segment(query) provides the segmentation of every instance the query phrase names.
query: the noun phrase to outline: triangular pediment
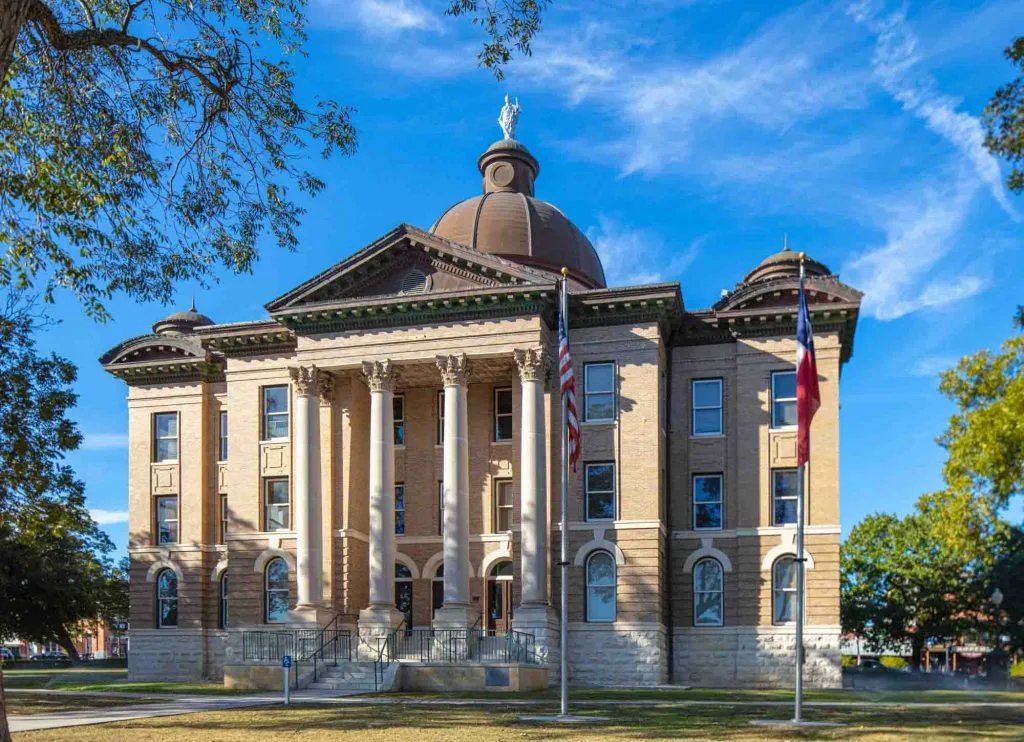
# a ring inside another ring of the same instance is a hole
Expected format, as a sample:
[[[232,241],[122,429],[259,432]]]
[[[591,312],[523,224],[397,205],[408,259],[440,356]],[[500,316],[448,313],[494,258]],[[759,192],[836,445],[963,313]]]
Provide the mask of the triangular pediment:
[[[383,237],[266,305],[266,309],[272,314],[287,313],[301,307],[324,307],[336,303],[350,304],[354,300],[364,299],[368,301],[395,296],[432,295],[509,287],[549,284],[554,279],[539,271],[460,245],[407,225],[401,225]]]

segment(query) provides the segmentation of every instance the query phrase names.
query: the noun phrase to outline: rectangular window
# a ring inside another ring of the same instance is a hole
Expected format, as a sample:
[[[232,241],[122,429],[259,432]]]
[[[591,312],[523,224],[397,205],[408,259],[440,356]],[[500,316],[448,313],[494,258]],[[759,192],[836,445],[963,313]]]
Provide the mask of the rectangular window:
[[[395,395],[393,398],[393,414],[394,436],[394,446],[405,446],[405,427],[404,404],[404,395]]]
[[[615,520],[615,465],[611,463],[586,464],[585,487],[586,520]]]
[[[225,543],[229,529],[228,508],[228,496],[223,494],[220,497],[220,543]]]
[[[498,533],[510,531],[512,526],[513,497],[512,492],[512,480],[496,480],[494,484],[494,501],[493,505],[494,519],[494,532]]]
[[[156,513],[157,539],[157,544],[178,544],[178,496],[163,496],[155,498]]]
[[[274,478],[264,480],[265,495],[264,508],[264,531],[288,530],[290,526],[290,511],[289,480],[285,478]]]
[[[615,364],[610,362],[584,364],[584,421],[611,421],[615,419],[615,394],[614,390],[615,374]]]
[[[159,462],[178,461],[178,413],[174,412],[167,413],[156,413],[153,417],[153,462]]]
[[[700,530],[707,529],[721,529],[723,525],[722,509],[723,503],[723,478],[721,474],[714,474],[710,475],[694,475],[693,483],[694,529]]]
[[[437,489],[438,493],[438,535],[443,536],[444,522],[444,482],[439,480]]]
[[[795,371],[786,371],[784,372],[773,372],[771,376],[772,423],[774,429],[793,427],[797,425],[797,387]]]
[[[511,388],[500,388],[494,390],[494,442],[512,441],[513,432],[513,393]]]
[[[219,461],[224,462],[228,460],[228,419],[226,411],[221,411],[219,417]]]
[[[444,391],[442,390],[438,392],[437,399],[437,445],[442,445],[444,441]]]
[[[779,526],[786,525],[795,525],[797,521],[797,491],[798,469],[775,469],[771,471],[772,481],[773,525]]]
[[[396,483],[395,488],[395,535],[405,535],[405,507],[404,496],[405,492],[403,483]]]
[[[723,431],[722,396],[722,379],[707,379],[705,380],[693,380],[692,385],[692,435],[697,436],[720,435]]]
[[[289,386],[284,384],[279,386],[268,386],[262,388],[262,412],[263,422],[262,439],[265,441],[285,439],[289,438]]]

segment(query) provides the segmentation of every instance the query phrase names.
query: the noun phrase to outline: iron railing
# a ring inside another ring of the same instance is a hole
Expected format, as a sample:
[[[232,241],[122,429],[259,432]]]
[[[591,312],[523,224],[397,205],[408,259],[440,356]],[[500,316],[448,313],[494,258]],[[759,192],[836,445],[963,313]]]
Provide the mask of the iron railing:
[[[286,655],[292,655],[298,682],[298,669],[301,664],[312,663],[314,683],[318,678],[322,665],[335,664],[340,661],[352,661],[352,640],[351,631],[337,629],[337,615],[323,628],[270,631],[259,630],[242,632],[243,662],[278,662]]]

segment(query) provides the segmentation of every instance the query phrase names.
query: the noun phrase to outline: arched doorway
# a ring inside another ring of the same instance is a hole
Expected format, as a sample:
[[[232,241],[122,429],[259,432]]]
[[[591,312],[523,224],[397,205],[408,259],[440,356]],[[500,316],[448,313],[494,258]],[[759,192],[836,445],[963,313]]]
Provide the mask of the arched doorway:
[[[431,584],[431,616],[433,618],[439,608],[443,607],[444,601],[444,566],[442,562],[438,567]]]
[[[501,635],[511,629],[511,622],[513,615],[512,606],[513,565],[511,560],[504,560],[494,564],[486,578],[486,591],[487,603],[486,608],[487,624],[486,629]]]

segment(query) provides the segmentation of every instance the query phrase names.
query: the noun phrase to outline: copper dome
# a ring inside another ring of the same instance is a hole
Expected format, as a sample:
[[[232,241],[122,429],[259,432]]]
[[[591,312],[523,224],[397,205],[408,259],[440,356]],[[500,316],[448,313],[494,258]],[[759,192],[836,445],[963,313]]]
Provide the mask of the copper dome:
[[[213,320],[197,311],[194,300],[189,310],[174,313],[163,319],[156,322],[152,327],[153,333],[159,335],[184,335],[189,334],[198,327],[207,326],[215,324]]]
[[[782,250],[767,257],[745,277],[744,283],[748,284],[780,277],[798,277],[800,272],[800,253],[791,250],[786,246]],[[823,264],[804,254],[804,267],[806,276],[824,276],[831,275],[830,270]]]
[[[492,254],[526,265],[554,272],[566,267],[574,279],[590,288],[606,287],[605,276],[597,251],[583,233],[556,207],[533,196],[533,182],[539,170],[537,162],[523,144],[513,140],[503,140],[491,145],[478,160],[478,167],[483,177],[484,193],[462,201],[448,208],[429,230],[437,235],[488,254]]]

